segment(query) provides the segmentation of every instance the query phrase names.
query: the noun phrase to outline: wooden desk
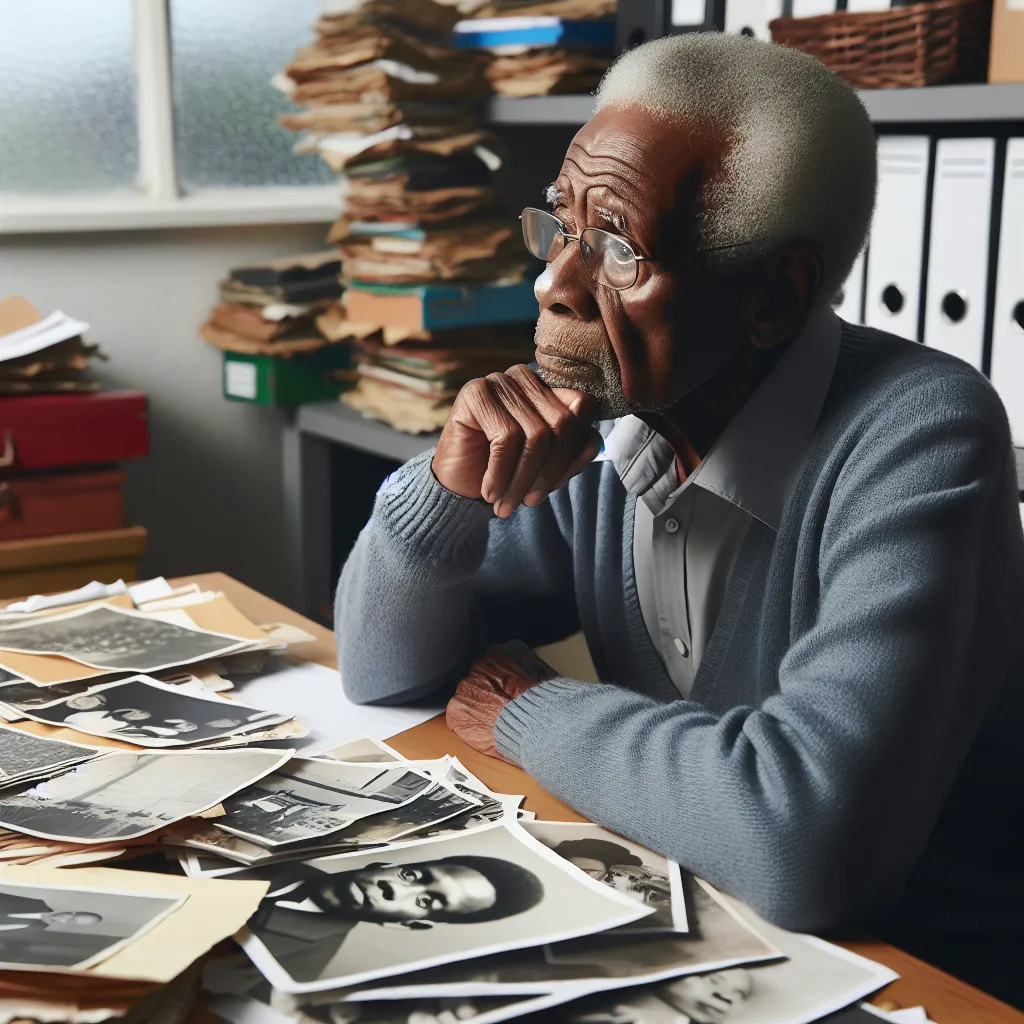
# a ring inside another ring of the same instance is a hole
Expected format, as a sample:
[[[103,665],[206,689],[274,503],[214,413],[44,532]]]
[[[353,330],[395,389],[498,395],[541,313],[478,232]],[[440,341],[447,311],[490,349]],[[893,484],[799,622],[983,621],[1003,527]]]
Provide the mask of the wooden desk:
[[[867,937],[841,942],[847,948],[898,971],[901,978],[881,991],[872,1001],[886,1009],[923,1005],[936,1024],[1024,1024],[1023,1013],[890,945]],[[525,806],[541,818],[576,821],[585,819],[545,791],[519,768],[477,753],[448,730],[441,716],[389,739],[389,743],[409,758],[437,758],[447,753],[455,756],[495,791],[527,795]],[[297,646],[293,653],[307,660],[334,667],[337,663],[332,632],[223,574],[213,573],[174,581],[179,584],[194,581],[206,589],[223,591],[255,623],[291,622],[317,637],[317,642]]]

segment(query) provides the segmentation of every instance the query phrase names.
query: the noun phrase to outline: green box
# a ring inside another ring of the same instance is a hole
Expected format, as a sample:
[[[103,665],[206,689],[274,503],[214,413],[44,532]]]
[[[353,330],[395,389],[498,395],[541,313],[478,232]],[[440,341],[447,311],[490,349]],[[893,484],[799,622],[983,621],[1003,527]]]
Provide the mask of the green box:
[[[264,355],[248,355],[230,352],[223,352],[222,390],[225,399],[272,407],[282,407],[335,398],[346,386],[334,374],[334,370],[347,368],[349,364],[348,345],[333,344],[313,353],[297,355],[287,358]]]

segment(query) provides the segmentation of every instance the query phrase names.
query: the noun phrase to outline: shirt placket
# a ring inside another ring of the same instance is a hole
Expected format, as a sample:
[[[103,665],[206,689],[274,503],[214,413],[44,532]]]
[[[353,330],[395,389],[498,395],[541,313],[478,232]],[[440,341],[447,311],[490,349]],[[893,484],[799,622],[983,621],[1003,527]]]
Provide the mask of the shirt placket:
[[[686,540],[691,525],[695,488],[688,485],[664,511],[654,517],[653,542],[653,572],[659,631],[659,645],[663,660],[675,685],[683,696],[688,696],[694,675],[690,623],[686,558]]]

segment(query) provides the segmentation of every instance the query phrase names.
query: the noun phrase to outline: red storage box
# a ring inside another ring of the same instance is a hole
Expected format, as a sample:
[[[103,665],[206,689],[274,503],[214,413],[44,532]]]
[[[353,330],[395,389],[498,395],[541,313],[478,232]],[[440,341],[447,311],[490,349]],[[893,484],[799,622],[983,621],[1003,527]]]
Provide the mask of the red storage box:
[[[12,470],[27,470],[115,462],[146,455],[148,448],[147,398],[143,392],[109,392],[93,394],[48,394],[0,398],[0,476],[8,475]]]
[[[123,493],[124,473],[118,468],[86,472],[67,472],[0,480],[0,541],[118,529],[123,525]]]

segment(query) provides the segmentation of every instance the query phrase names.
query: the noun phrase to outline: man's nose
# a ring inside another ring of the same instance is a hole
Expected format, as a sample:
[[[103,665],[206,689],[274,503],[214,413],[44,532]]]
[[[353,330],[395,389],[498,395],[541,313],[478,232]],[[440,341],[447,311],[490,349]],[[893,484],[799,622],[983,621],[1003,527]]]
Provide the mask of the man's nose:
[[[592,320],[600,315],[593,291],[596,286],[585,269],[578,250],[579,242],[566,242],[563,249],[535,281],[535,295],[541,310],[586,321]]]

